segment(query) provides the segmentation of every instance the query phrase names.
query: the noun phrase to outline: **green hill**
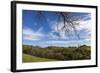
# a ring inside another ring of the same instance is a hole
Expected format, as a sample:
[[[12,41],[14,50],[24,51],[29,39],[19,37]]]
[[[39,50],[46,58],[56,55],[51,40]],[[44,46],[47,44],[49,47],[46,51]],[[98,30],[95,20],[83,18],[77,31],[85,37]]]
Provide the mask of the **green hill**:
[[[27,45],[23,45],[23,54],[28,54],[28,57],[27,55],[23,55],[23,59],[25,59],[22,61],[27,62],[38,62],[49,61],[53,61],[57,60],[60,61],[58,60],[62,61],[63,59],[63,61],[72,60],[84,60],[91,59],[91,46],[83,45],[82,45],[78,47],[64,47],[50,46],[46,47],[42,48],[44,47],[35,46]]]
[[[27,63],[28,62],[41,62],[50,61],[54,61],[54,59],[41,58],[40,57],[32,56],[27,54],[23,54],[23,62]]]

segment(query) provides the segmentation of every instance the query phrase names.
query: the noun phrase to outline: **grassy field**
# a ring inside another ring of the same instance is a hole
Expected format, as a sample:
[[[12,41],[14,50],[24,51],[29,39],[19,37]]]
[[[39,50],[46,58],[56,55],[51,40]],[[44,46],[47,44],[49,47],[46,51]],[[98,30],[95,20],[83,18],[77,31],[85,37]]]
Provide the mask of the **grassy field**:
[[[27,54],[23,54],[23,62],[27,63],[28,62],[41,62],[50,61],[54,61],[54,59],[41,58],[40,57],[32,56]]]

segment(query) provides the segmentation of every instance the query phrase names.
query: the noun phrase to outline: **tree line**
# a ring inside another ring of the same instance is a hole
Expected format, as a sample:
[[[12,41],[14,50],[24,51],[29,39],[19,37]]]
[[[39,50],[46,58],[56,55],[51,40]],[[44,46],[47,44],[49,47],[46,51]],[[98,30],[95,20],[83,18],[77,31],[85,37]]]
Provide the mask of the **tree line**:
[[[39,46],[33,46],[27,45],[23,45],[23,53],[28,54],[33,56],[37,56],[38,57],[51,59],[62,60],[81,60],[90,59],[91,57],[91,51],[90,46],[83,45],[77,48],[78,47],[62,47],[50,46],[43,48]]]

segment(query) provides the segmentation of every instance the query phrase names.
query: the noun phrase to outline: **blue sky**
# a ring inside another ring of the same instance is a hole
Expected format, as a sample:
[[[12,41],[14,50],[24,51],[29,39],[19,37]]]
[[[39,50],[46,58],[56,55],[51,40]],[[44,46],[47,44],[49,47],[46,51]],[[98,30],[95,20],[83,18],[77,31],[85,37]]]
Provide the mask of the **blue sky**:
[[[64,30],[58,31],[57,30],[57,24],[59,24],[58,27],[58,29],[61,29],[64,25],[62,20],[58,21],[57,20],[57,16],[55,12],[47,11],[42,11],[42,15],[43,13],[42,17],[40,13],[38,12],[40,11],[28,10],[23,10],[22,13],[23,14],[22,17],[22,21],[23,29],[22,27],[23,33],[23,44],[30,45],[45,47],[50,46],[60,46],[64,47],[71,46],[77,46],[78,43],[82,44],[81,45],[83,44],[90,45],[91,41],[91,14],[89,13],[80,13],[70,12],[69,15],[70,13],[70,18],[74,19],[74,17],[80,17],[80,20],[76,21],[75,22],[75,23],[79,23],[81,25],[77,26],[77,30],[80,37],[80,39],[78,39],[76,35],[75,35],[73,31],[68,32],[70,33],[70,36],[66,35]],[[68,14],[67,11],[66,13]]]

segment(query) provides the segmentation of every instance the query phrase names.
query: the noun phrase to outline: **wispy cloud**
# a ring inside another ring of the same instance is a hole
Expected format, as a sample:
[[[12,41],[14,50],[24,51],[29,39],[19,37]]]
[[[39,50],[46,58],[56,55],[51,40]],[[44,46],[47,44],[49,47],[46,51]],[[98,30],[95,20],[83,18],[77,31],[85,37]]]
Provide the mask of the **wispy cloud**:
[[[87,21],[79,20],[81,21],[77,21],[81,24],[76,28],[79,30],[85,29],[89,31],[91,31],[91,20],[85,20]]]
[[[35,32],[30,28],[24,28],[23,31],[23,39],[26,40],[40,40],[44,35],[39,32],[40,30],[39,28],[39,31]]]
[[[37,42],[39,41],[35,42],[33,42],[35,47],[36,46],[38,45],[42,47],[53,46],[61,46],[65,47],[72,46],[78,46],[79,42],[81,45],[85,44],[90,45],[89,41],[91,41],[86,39],[84,40],[79,40],[81,41],[73,40],[69,41],[71,40],[54,40],[42,41]]]

